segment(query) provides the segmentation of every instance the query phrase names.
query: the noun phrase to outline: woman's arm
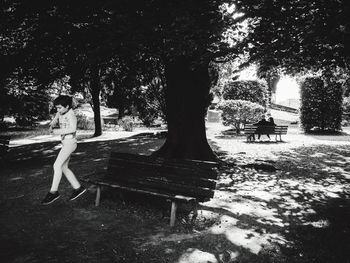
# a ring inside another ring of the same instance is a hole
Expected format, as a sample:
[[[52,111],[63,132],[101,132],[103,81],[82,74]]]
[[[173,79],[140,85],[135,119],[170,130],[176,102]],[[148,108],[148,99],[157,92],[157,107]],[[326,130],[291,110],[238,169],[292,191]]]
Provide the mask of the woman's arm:
[[[49,125],[51,128],[55,126],[57,124],[59,117],[59,113],[57,112],[55,116],[52,121],[51,121]]]

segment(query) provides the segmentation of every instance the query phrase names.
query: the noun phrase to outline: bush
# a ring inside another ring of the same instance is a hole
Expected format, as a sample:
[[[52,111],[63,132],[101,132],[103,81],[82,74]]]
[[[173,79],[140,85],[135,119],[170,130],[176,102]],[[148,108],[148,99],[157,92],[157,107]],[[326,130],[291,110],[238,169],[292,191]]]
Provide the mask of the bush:
[[[342,89],[340,84],[333,81],[328,81],[318,77],[309,77],[304,80],[301,86],[301,100],[300,117],[302,126],[305,132],[310,132],[311,130],[330,131],[336,131],[341,129],[342,109]]]
[[[257,122],[263,116],[264,112],[264,107],[258,104],[249,101],[241,100],[225,100],[218,105],[218,109],[222,111],[222,116],[223,124],[227,126],[231,126],[235,128],[237,135],[246,123],[250,123]]]
[[[82,112],[78,112],[77,114],[76,112],[77,122],[77,127],[78,129],[87,130],[93,130],[94,128],[94,120],[92,119],[88,119],[88,117],[84,114]]]
[[[139,97],[136,104],[139,115],[138,116],[145,126],[149,127],[159,118],[165,119],[165,100],[163,87],[162,82],[160,78],[155,78],[146,86],[141,86]]]
[[[77,128],[83,130],[94,130],[95,128],[94,118],[93,117],[89,117],[81,111],[80,110],[76,110],[75,112],[77,119]],[[101,125],[103,128],[104,123],[102,117],[101,118]]]
[[[126,131],[133,131],[134,127],[134,123],[133,118],[129,116],[127,116],[123,117],[120,121],[119,119],[119,125]]]
[[[243,100],[252,102],[257,103],[263,106],[267,105],[266,104],[267,96],[267,89],[266,85],[262,83],[257,81],[247,80],[237,81],[228,82],[224,87],[222,93],[224,100]]]

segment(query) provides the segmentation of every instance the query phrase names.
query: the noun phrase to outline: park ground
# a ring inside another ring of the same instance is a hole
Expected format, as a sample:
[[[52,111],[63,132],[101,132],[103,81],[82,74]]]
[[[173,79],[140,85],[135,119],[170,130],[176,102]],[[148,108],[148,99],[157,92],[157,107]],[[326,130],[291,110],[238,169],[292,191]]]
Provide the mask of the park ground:
[[[210,145],[226,164],[220,166],[218,183],[214,198],[208,202],[200,204],[198,217],[193,223],[185,206],[181,209],[175,228],[169,228],[169,204],[160,200],[131,195],[123,201],[112,191],[103,192],[101,206],[94,207],[95,187],[87,185],[89,191],[79,199],[73,202],[66,201],[71,190],[67,182],[62,178],[60,193],[62,197],[52,205],[43,206],[39,203],[48,190],[51,180],[53,162],[59,149],[57,138],[44,134],[22,137],[13,137],[8,161],[0,176],[0,257],[2,262],[174,262],[182,263],[221,262],[266,262],[285,263],[290,262],[345,263],[350,261],[350,129],[345,129],[340,135],[305,135],[296,127],[291,127],[282,142],[269,141],[264,136],[262,142],[248,144],[243,136],[236,136],[219,124],[208,123],[207,132]],[[150,154],[163,144],[164,139],[155,136],[156,130],[137,129],[133,132],[110,131],[97,138],[89,138],[91,133],[78,132],[79,146],[71,161],[71,168],[81,178],[86,178],[90,173],[105,168],[110,151]]]

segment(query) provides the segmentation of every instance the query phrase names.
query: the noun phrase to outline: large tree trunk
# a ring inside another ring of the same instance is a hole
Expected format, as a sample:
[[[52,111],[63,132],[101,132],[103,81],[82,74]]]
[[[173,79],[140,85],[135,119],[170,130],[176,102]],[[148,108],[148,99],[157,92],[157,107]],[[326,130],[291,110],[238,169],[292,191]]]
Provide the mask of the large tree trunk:
[[[166,116],[168,127],[168,132],[166,141],[162,147],[153,155],[171,158],[177,158],[207,160],[216,160],[216,156],[213,152],[208,143],[206,135],[205,118],[207,110],[209,97],[210,83],[210,79],[208,71],[208,64],[196,65],[192,65],[190,60],[185,58],[179,58],[165,65],[165,73],[167,85],[165,90],[166,106]]]
[[[101,117],[100,110],[100,92],[101,88],[100,83],[100,78],[99,69],[97,65],[93,65],[91,68],[91,75],[90,90],[92,98],[93,105],[94,119],[95,127],[95,131],[93,136],[96,137],[102,135]]]

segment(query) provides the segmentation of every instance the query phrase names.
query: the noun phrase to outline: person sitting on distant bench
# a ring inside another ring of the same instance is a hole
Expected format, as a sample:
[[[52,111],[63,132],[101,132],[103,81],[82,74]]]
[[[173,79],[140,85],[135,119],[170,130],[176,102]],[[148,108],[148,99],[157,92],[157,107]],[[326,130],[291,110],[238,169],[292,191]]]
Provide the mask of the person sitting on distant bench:
[[[265,116],[262,116],[262,119],[258,122],[253,124],[254,126],[258,126],[257,131],[259,132],[259,127],[268,126],[271,124],[267,121],[266,122]],[[261,133],[257,133],[258,135],[258,141],[259,139],[260,141]],[[269,139],[270,139],[270,138],[269,134],[266,134]],[[255,137],[253,133],[253,140],[255,140]],[[271,117],[269,118],[272,118],[272,122],[273,120],[273,118]]]
[[[269,117],[268,121],[267,122],[267,126],[276,126],[275,122],[274,121],[273,117]]]

